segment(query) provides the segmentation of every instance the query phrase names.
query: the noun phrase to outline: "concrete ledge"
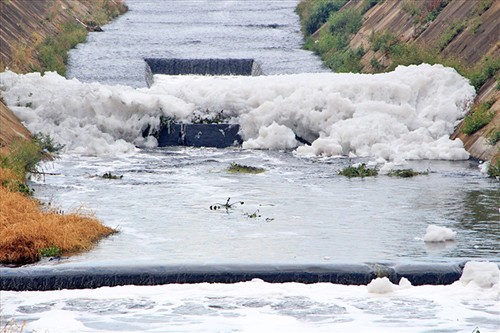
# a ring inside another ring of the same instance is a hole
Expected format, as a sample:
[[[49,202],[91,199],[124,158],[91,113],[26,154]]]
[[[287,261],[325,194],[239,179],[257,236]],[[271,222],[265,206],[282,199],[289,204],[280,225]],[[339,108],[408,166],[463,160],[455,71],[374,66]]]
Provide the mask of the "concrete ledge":
[[[262,75],[262,71],[258,63],[251,59],[187,59],[165,58],[146,58],[146,81],[149,87],[153,84],[153,74],[178,75],[198,75],[231,76],[237,75],[240,76],[255,76]]]
[[[107,267],[27,268],[0,268],[0,290],[28,291],[33,290],[83,289],[107,286],[134,285],[156,285],[178,283],[234,283],[248,281],[257,278],[272,283],[298,282],[308,284],[312,283],[325,282],[348,285],[367,285],[373,278],[387,276],[394,283],[398,283],[401,277],[405,277],[414,285],[432,284],[450,284],[459,279],[464,265],[439,264],[427,265],[400,265],[392,267],[383,265],[351,264],[331,264],[329,265],[204,265],[182,266],[175,265],[161,266]]]

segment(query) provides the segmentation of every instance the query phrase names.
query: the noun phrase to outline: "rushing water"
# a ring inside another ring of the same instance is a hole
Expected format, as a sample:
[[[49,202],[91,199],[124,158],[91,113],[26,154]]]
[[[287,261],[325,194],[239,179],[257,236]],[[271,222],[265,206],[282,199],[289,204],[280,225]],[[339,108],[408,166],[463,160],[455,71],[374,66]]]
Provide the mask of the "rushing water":
[[[99,85],[85,87],[95,99],[85,102],[91,106],[74,111],[82,118],[62,119],[79,103],[53,92],[42,91],[33,106],[49,105],[47,115],[39,124],[58,131],[52,122],[68,124],[74,142],[66,142],[70,149],[57,160],[44,166],[49,175],[34,182],[37,197],[65,211],[80,209],[92,212],[105,224],[119,229],[119,233],[100,242],[92,251],[58,261],[42,261],[33,268],[51,266],[63,267],[155,264],[286,263],[455,263],[476,259],[499,262],[500,221],[498,181],[487,179],[473,161],[418,160],[404,165],[429,174],[403,179],[382,175],[372,178],[350,179],[337,175],[340,169],[352,162],[367,162],[373,158],[308,156],[286,149],[275,150],[183,148],[146,148],[112,155],[112,149],[122,138],[108,138],[111,131],[127,133],[117,117],[121,111],[107,110],[110,123],[94,120],[103,115],[97,111],[122,104],[102,102],[119,94]],[[27,328],[50,332],[155,331],[160,332],[225,331],[259,332],[288,331],[292,332],[345,330],[373,332],[472,331],[476,326],[485,331],[498,331],[498,291],[459,282],[451,286],[393,288],[389,295],[378,295],[365,286],[354,286],[282,284],[274,285],[255,281],[234,285],[173,285],[167,286],[102,288],[97,290],[40,292],[2,292],[2,312],[5,317],[28,322]],[[325,71],[317,57],[301,49],[302,41],[297,18],[293,11],[298,1],[162,1],[128,0],[130,12],[103,28],[105,33],[91,33],[87,42],[71,52],[68,76],[82,81],[145,87],[143,57],[205,58],[255,58],[267,75]],[[458,232],[455,241],[429,244],[422,239],[429,224],[444,226]],[[366,90],[345,85],[367,110],[378,105],[364,103],[377,98],[379,88],[374,80]],[[266,172],[256,175],[228,173],[226,169],[232,162],[265,168]],[[213,205],[228,200],[245,202],[227,211],[209,209]],[[123,88],[122,99],[137,99],[147,104],[152,95],[139,95]],[[394,96],[407,96],[408,92],[395,90],[388,98],[396,105],[407,105]],[[103,150],[84,151],[79,148],[85,142],[103,145]],[[68,81],[56,83],[61,91],[75,83]],[[105,172],[124,177],[120,179],[102,179]],[[37,95],[33,88],[19,88],[28,96]],[[348,128],[355,130],[360,127],[354,116]],[[428,149],[443,153],[440,145]],[[15,104],[17,96],[5,98]],[[94,138],[95,133],[109,135]],[[289,109],[297,102],[288,102]]]

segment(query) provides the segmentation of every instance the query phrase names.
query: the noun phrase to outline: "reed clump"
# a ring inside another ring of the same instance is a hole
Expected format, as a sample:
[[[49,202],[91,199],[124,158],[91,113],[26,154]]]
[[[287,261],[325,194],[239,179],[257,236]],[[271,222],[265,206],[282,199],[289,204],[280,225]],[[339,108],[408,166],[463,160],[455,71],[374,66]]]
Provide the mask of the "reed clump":
[[[116,233],[115,229],[103,225],[95,218],[75,213],[63,215],[53,211],[44,211],[40,203],[32,198],[18,192],[14,192],[4,187],[0,187],[0,262],[4,264],[26,264],[38,261],[45,249],[58,248],[63,255],[84,251],[91,249],[96,242],[103,237]]]

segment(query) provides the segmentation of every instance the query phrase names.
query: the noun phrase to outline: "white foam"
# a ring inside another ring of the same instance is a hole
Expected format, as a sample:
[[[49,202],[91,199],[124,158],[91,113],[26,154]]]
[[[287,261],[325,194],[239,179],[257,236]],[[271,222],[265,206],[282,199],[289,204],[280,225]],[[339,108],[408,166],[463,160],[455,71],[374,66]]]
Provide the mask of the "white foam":
[[[109,331],[138,332],[278,332],[321,332],[344,331],[367,332],[420,332],[424,330],[472,332],[477,325],[484,332],[498,332],[498,288],[479,288],[474,283],[466,284],[458,281],[451,285],[409,287],[407,282],[401,281],[399,286],[393,285],[384,278],[375,281],[384,281],[383,289],[390,285],[391,292],[384,294],[367,293],[367,286],[347,286],[328,283],[305,284],[295,283],[271,284],[258,279],[248,282],[229,284],[174,284],[158,286],[124,286],[82,290],[38,291],[18,292],[2,291],[2,310],[4,316],[12,316],[20,321],[27,320],[25,330],[56,332],[66,329],[73,332],[105,332]]]
[[[471,261],[466,263],[460,280],[465,286],[472,282],[482,288],[498,288],[500,285],[500,271],[498,266],[494,263],[488,262],[483,262]]]
[[[222,110],[229,123],[240,123],[245,148],[278,149],[297,148],[297,153],[304,155],[325,155],[368,156],[380,161],[402,161],[406,159],[441,159],[452,160],[467,159],[468,155],[460,140],[450,140],[449,136],[459,120],[464,116],[475,93],[473,87],[453,69],[440,65],[398,66],[394,72],[379,74],[337,74],[331,73],[264,76],[259,77],[155,76],[155,82],[150,89],[135,89],[123,86],[108,86],[95,83],[88,84],[66,79],[54,73],[17,75],[11,72],[0,73],[0,88],[7,103],[32,132],[48,132],[69,151],[92,154],[133,151],[135,146],[155,146],[155,140],[144,141],[141,133],[149,125],[158,129],[160,115],[171,117],[182,122],[191,122],[196,115],[214,116]],[[309,146],[299,145],[294,135],[313,143]]]
[[[397,290],[411,288],[412,286],[410,281],[404,277],[400,279],[399,285],[394,284],[386,277],[381,278],[377,278],[372,280],[367,286],[367,290],[369,293],[380,294],[384,294],[393,292]]]
[[[424,241],[427,242],[442,242],[451,241],[455,240],[456,234],[456,232],[446,227],[443,227],[435,225],[429,225],[426,230],[426,233],[424,237]]]

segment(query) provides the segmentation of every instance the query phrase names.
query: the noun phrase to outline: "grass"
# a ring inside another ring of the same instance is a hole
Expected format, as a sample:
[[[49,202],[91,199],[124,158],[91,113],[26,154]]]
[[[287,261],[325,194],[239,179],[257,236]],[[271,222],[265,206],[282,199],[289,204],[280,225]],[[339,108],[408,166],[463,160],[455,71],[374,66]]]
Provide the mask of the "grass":
[[[310,35],[317,31],[328,19],[332,13],[337,11],[349,1],[345,0],[325,0],[321,1],[313,0],[309,0],[299,3],[296,11],[301,18],[302,29],[306,36]]]
[[[427,172],[421,172],[415,171],[412,169],[394,169],[396,170],[391,170],[388,174],[388,176],[404,178],[408,178],[420,175],[426,175],[429,173]]]
[[[500,160],[499,158],[496,162],[496,163],[492,161],[489,165],[487,171],[489,177],[499,179],[500,177]]]
[[[349,178],[356,177],[361,177],[361,178],[373,176],[377,176],[378,174],[378,169],[376,168],[371,168],[367,167],[365,163],[361,163],[363,164],[355,165],[350,165],[339,171],[339,175],[341,175],[345,176]]]
[[[488,145],[489,144],[493,146],[497,144],[496,143],[500,141],[500,129],[496,128],[494,128],[488,133],[487,138]]]
[[[32,198],[33,191],[26,183],[27,174],[40,172],[39,162],[48,158],[54,158],[56,152],[61,146],[57,144],[47,135],[40,135],[32,141],[20,140],[14,142],[7,153],[0,155],[0,263],[21,265],[36,262],[43,256],[50,256],[62,254],[69,254],[90,249],[97,240],[108,235],[115,233],[114,229],[104,226],[95,218],[76,213],[65,215],[55,211],[45,211],[40,202]]]
[[[228,172],[235,173],[240,173],[257,174],[265,172],[265,169],[263,168],[249,166],[236,163],[231,163],[229,167],[227,169]]]
[[[494,116],[494,112],[490,111],[490,109],[493,103],[491,102],[483,102],[474,107],[472,113],[466,116],[463,122],[463,125],[461,131],[465,134],[470,135],[474,133],[488,124],[492,120]]]
[[[73,48],[78,44],[85,41],[87,33],[86,29],[81,25],[76,22],[68,22],[62,25],[61,32],[54,38],[47,38],[42,44],[38,45],[36,49],[44,71],[55,71],[64,76],[66,72],[66,66],[68,58],[67,51]]]
[[[39,260],[43,252],[55,247],[59,249],[61,254],[70,254],[91,249],[96,241],[103,237],[116,233],[115,229],[104,226],[95,218],[75,213],[63,215],[56,212],[44,211],[38,201],[19,193],[10,191],[4,187],[0,187],[0,263],[21,265],[35,262]]]

